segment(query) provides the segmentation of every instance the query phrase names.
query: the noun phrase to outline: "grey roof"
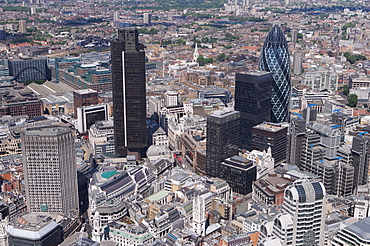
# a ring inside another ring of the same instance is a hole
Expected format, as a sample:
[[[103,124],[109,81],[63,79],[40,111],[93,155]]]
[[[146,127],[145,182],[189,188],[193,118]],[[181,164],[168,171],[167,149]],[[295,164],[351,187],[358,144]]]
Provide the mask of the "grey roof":
[[[14,237],[27,239],[32,240],[39,240],[44,236],[54,230],[58,225],[55,221],[52,221],[45,226],[44,226],[38,230],[34,230],[34,228],[28,228],[26,227],[22,228],[18,228],[12,225],[9,225],[7,230],[8,234]]]
[[[323,135],[330,136],[340,135],[340,134],[339,130],[331,128],[332,127],[319,123],[315,123],[310,127],[314,130],[319,133]]]
[[[346,230],[350,231],[354,233],[360,237],[358,238],[364,238],[362,239],[370,240],[370,217],[368,217],[364,219],[347,227],[346,226]]]

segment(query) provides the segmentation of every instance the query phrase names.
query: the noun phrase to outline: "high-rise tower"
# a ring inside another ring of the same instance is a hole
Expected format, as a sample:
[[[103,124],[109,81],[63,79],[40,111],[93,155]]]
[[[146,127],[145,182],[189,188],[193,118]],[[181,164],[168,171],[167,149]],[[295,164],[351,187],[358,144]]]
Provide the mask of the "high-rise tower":
[[[256,71],[257,72],[241,73],[236,73],[235,94],[235,110],[240,111],[240,127],[241,147],[248,150],[251,150],[252,134],[252,128],[257,125],[266,121],[270,121],[271,113],[271,94],[272,78],[271,73]]]
[[[144,153],[144,149],[146,146],[146,98],[145,55],[144,46],[138,42],[138,29],[128,28],[118,31],[118,39],[111,42],[112,76],[114,122],[115,152],[117,156],[126,156],[129,154],[133,154],[140,158]]]
[[[73,215],[78,215],[79,204],[77,179],[75,141],[74,135],[68,126],[43,126],[45,127],[28,128],[22,135],[22,153],[25,172],[26,195],[27,199],[27,210],[30,212],[50,212]]]
[[[230,108],[224,108],[226,109],[214,111],[207,116],[207,135],[206,158],[206,175],[212,177],[221,177],[221,164],[224,160],[233,156],[237,155],[239,151],[240,141],[240,112],[234,110]]]
[[[286,39],[279,25],[274,25],[268,34],[264,43],[259,63],[259,70],[271,72],[273,77],[272,94],[271,102],[272,106],[271,122],[278,123],[288,121],[289,113],[289,106],[291,85],[290,74],[290,61]]]

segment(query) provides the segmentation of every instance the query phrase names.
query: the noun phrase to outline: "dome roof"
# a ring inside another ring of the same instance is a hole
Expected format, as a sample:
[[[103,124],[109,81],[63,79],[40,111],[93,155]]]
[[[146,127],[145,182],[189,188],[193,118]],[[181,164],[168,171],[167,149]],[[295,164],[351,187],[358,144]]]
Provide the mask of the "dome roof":
[[[280,26],[278,25],[274,25],[269,32],[265,40],[265,44],[278,45],[285,45],[287,42],[284,34]]]

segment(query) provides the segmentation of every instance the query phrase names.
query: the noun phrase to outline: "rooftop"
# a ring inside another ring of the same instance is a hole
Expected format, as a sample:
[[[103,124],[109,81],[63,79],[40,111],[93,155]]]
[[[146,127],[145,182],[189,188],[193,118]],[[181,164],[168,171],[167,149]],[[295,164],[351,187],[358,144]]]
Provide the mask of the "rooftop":
[[[253,128],[258,129],[259,129],[272,132],[276,132],[281,130],[287,127],[286,125],[275,123],[266,122],[262,123],[253,127]]]
[[[162,199],[167,196],[168,196],[169,192],[164,190],[162,190],[146,198],[148,200],[151,202],[155,202]]]
[[[83,95],[82,94],[96,93],[98,92],[92,89],[83,89],[81,90],[76,90],[75,93]]]
[[[368,217],[364,219],[345,228],[348,230],[354,233],[360,237],[358,238],[364,238],[362,239],[370,240],[370,217]]]

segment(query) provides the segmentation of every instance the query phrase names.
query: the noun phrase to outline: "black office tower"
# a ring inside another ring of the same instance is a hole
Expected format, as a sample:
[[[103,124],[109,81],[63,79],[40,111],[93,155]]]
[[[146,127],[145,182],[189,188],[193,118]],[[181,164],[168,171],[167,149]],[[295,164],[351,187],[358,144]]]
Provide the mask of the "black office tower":
[[[111,42],[112,77],[113,99],[114,125],[115,152],[117,156],[135,155],[138,159],[144,154],[144,150],[146,146],[146,94],[145,55],[144,46],[138,42],[138,29],[128,28],[122,30],[118,30],[118,39]]]
[[[367,184],[368,176],[370,149],[370,143],[368,138],[366,137],[355,137],[353,138],[352,149],[353,160],[354,172],[354,178],[355,176],[354,184],[354,188],[358,188],[356,187],[359,186]]]
[[[207,116],[207,136],[206,159],[206,175],[212,177],[221,177],[221,163],[226,159],[238,155],[240,143],[240,112],[234,110],[230,108],[227,108],[222,110],[218,110],[213,112]]]
[[[270,121],[271,113],[271,91],[273,79],[271,73],[259,71],[255,72],[245,73],[237,73],[236,76],[235,101],[235,110],[240,111],[240,122],[241,148],[249,150],[252,150],[251,146],[252,136],[252,127],[266,121]]]
[[[285,161],[287,156],[287,147],[288,141],[287,134],[288,128],[286,124],[271,123],[262,123],[253,127],[252,132],[252,148],[256,150],[262,151],[271,148],[272,157],[275,159],[275,167]]]

